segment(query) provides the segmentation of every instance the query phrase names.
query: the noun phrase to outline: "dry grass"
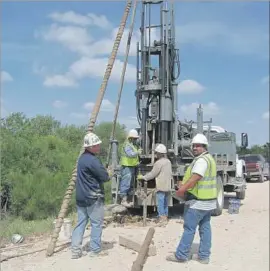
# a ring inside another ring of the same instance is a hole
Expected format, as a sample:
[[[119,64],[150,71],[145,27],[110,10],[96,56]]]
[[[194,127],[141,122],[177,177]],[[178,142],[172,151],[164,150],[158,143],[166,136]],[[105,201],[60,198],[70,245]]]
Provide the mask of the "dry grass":
[[[1,230],[0,233],[0,237],[3,241],[7,241],[11,239],[12,235],[16,233],[22,235],[23,237],[27,237],[34,234],[34,235],[38,235],[46,233],[52,230],[53,228],[53,218],[49,218],[44,220],[30,221],[26,221],[20,218],[8,218],[1,221],[0,222],[0,226]]]
[[[0,242],[1,244],[10,242],[13,234],[18,234],[22,235],[25,239],[38,236],[43,236],[41,235],[47,236],[52,232],[54,225],[53,223],[55,219],[54,217],[50,217],[46,219],[43,220],[27,221],[20,218],[9,217],[9,218],[1,220],[0,221]],[[77,213],[73,213],[68,216],[70,218],[72,222],[72,226],[74,227],[77,220]]]

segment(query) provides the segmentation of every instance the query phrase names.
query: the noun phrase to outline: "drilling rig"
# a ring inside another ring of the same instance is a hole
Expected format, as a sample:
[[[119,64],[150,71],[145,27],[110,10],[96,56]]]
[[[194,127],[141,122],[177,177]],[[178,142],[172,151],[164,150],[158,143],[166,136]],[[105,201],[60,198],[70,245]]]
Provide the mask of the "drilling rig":
[[[183,178],[185,170],[194,158],[191,148],[191,139],[198,133],[205,133],[210,143],[209,152],[213,155],[217,164],[218,200],[218,208],[213,214],[217,215],[221,214],[224,202],[224,192],[235,192],[239,198],[244,198],[246,186],[244,164],[241,164],[241,171],[237,173],[238,160],[236,150],[236,135],[230,132],[212,133],[211,127],[212,119],[204,122],[203,115],[203,109],[200,105],[197,110],[197,121],[179,121],[178,116],[178,97],[177,92],[178,84],[177,80],[180,74],[180,66],[179,51],[176,47],[174,16],[174,2],[151,0],[153,1],[141,1],[141,25],[140,30],[141,38],[137,45],[137,80],[135,93],[137,117],[139,125],[137,129],[140,135],[140,145],[142,152],[137,172],[144,174],[151,170],[156,158],[154,150],[157,143],[163,143],[167,148],[167,154],[172,163],[173,177],[171,185],[171,192],[168,198],[168,205],[172,206],[182,200],[175,195],[175,189],[178,183]],[[143,183],[138,181],[135,176],[131,186],[130,198],[134,208],[142,206],[156,206],[155,191],[155,179]],[[112,179],[111,192],[114,203],[118,202],[118,190],[120,179],[120,171],[117,140],[111,139],[111,166],[115,173]],[[159,12],[159,20],[156,24],[152,24],[153,14]],[[247,147],[247,134],[242,133],[242,146]]]

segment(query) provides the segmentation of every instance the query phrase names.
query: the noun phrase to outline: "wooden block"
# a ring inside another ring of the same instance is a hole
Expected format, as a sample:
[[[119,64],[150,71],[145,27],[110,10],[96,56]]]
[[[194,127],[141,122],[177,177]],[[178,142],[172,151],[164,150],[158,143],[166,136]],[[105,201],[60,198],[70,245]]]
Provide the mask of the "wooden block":
[[[149,249],[155,230],[152,226],[148,231],[143,243],[135,261],[134,261],[132,266],[131,271],[142,271],[144,266],[144,264],[147,258]]]
[[[120,245],[133,250],[137,252],[139,252],[141,248],[141,244],[137,242],[130,239],[126,238],[122,236],[119,236],[119,243]],[[150,244],[148,252],[148,256],[155,256],[157,254],[156,249],[156,247]]]

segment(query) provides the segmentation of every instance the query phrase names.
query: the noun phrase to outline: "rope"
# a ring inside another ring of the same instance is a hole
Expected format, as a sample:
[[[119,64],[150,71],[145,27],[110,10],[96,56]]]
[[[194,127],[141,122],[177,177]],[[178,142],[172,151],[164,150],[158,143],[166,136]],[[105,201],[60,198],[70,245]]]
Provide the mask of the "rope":
[[[129,33],[127,41],[124,64],[122,69],[121,80],[120,88],[118,92],[118,98],[115,110],[113,124],[110,139],[113,140],[114,140],[115,136],[115,132],[116,124],[118,116],[121,98],[124,82],[127,64],[128,64],[128,59],[130,48],[132,35],[134,27],[135,15],[136,17],[137,0],[134,0],[134,4],[133,9],[131,21],[129,29]],[[112,146],[110,143],[109,148],[109,150],[107,156],[107,166],[108,168],[111,152]]]
[[[132,4],[132,0],[127,0],[127,2],[121,22],[118,31],[114,44],[106,69],[103,79],[102,83],[99,90],[97,99],[94,108],[92,112],[87,130],[87,132],[92,132],[100,109],[101,105],[111,73],[116,57],[118,50],[124,31],[129,13]],[[77,174],[77,167],[75,166],[72,173],[71,179],[69,180],[69,184],[64,197],[58,217],[56,223],[55,228],[52,234],[51,240],[48,246],[46,254],[47,256],[51,256],[54,252],[54,250],[63,222],[65,216],[68,208],[75,185]],[[77,165],[80,155],[85,151],[82,145],[76,164]]]

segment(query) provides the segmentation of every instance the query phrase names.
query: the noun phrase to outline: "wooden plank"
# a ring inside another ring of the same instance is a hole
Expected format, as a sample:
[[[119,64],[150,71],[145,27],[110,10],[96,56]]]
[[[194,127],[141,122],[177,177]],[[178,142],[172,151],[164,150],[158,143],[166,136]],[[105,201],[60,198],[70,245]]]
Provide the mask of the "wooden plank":
[[[144,188],[145,198],[143,202],[143,226],[146,226],[147,210],[147,202],[148,198],[147,193],[147,181],[144,181]]]
[[[141,244],[133,240],[126,238],[122,236],[119,236],[119,243],[120,245],[132,250],[139,252],[141,248]],[[156,247],[150,244],[148,252],[148,256],[155,256],[157,254]]]
[[[155,232],[155,230],[152,226],[148,231],[144,241],[138,254],[136,259],[133,263],[131,270],[132,271],[142,271],[143,269],[144,264],[148,254],[150,244],[152,240],[154,234]]]

